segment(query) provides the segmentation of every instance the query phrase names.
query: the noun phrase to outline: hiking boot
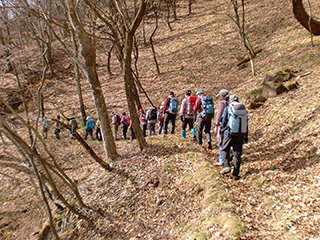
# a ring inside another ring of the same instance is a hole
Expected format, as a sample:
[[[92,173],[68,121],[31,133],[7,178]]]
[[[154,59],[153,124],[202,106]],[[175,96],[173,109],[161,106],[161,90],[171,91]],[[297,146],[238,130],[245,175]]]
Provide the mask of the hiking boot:
[[[238,180],[240,179],[240,176],[233,176],[232,179],[237,181]]]
[[[214,162],[213,165],[216,166],[222,166],[224,165],[219,162]]]
[[[211,150],[212,148],[212,144],[210,139],[208,142],[208,149]]]
[[[225,167],[219,172],[222,174],[227,174],[227,173],[231,172],[231,167]]]

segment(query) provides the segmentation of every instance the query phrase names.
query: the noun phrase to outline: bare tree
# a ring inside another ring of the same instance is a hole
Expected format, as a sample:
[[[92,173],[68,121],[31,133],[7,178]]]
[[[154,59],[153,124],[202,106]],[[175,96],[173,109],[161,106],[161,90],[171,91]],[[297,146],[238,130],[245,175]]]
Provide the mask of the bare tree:
[[[245,31],[245,1],[241,0],[241,5],[239,10],[238,0],[229,0],[231,1],[234,14],[232,14],[229,10],[227,14],[227,15],[235,24],[237,28],[239,37],[240,40],[247,51],[249,55],[251,66],[252,74],[255,75],[255,68],[254,59],[256,56],[254,49],[253,49]]]

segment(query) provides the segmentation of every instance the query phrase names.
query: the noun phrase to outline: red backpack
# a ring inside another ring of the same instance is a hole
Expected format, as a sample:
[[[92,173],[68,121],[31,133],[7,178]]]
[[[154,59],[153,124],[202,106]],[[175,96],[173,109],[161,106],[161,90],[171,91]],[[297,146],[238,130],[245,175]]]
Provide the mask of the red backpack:
[[[195,103],[197,99],[197,98],[193,96],[189,96],[187,99],[187,106],[186,113],[189,115],[194,115],[195,113],[194,109]]]

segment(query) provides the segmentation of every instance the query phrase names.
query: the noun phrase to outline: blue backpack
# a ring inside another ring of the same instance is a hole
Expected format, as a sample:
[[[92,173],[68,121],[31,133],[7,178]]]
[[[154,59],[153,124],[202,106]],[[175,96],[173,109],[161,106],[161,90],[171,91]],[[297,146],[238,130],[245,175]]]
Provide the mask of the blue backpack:
[[[213,118],[214,116],[214,107],[212,98],[208,96],[203,96],[205,97],[201,98],[201,106],[202,110],[199,115],[199,117],[204,118]]]
[[[247,134],[248,118],[246,108],[244,104],[240,102],[233,102],[229,105],[228,110],[228,123],[227,125],[229,129],[230,134],[233,136],[244,136]]]
[[[93,119],[89,119],[88,122],[88,129],[93,129],[95,126],[94,120]]]
[[[168,109],[168,112],[172,114],[177,114],[178,110],[178,102],[177,98],[173,97],[170,97],[170,101]]]

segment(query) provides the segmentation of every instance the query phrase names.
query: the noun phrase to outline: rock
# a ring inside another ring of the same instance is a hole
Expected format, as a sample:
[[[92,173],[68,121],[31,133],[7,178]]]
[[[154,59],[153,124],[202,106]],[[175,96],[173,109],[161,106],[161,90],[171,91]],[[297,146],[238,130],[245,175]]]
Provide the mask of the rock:
[[[249,105],[249,109],[254,109],[259,107],[268,99],[262,96],[258,96],[260,97],[257,97],[251,101]]]
[[[266,98],[273,97],[274,97],[282,93],[287,91],[286,87],[281,83],[277,82],[279,80],[277,77],[275,78],[269,75],[267,75],[265,79],[264,79],[262,92],[262,96]]]
[[[284,85],[288,91],[295,90],[293,89],[298,89],[299,85],[300,85],[297,81],[293,80],[289,80],[291,81],[286,82]]]

